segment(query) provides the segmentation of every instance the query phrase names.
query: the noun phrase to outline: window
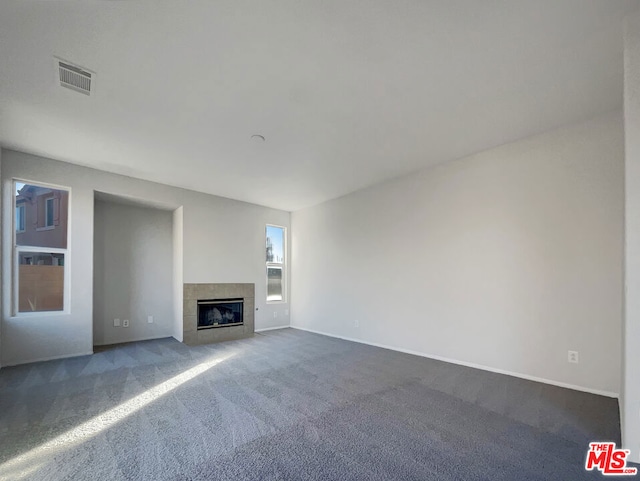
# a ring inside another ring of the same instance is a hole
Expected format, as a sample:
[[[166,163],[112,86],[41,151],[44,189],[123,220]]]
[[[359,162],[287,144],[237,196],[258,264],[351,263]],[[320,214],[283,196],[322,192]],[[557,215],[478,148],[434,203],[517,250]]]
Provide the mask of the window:
[[[52,197],[45,200],[45,227],[54,227],[54,198]]]
[[[16,206],[16,217],[15,224],[16,232],[21,233],[25,231],[25,207],[24,203]]]
[[[68,278],[68,244],[67,246],[69,191],[48,186],[28,184],[15,181],[14,186],[15,217],[14,256],[14,313],[53,311],[63,311],[65,307],[67,289],[65,285]]]
[[[267,302],[281,302],[285,300],[285,247],[286,231],[284,227],[266,225],[266,268],[267,290]]]

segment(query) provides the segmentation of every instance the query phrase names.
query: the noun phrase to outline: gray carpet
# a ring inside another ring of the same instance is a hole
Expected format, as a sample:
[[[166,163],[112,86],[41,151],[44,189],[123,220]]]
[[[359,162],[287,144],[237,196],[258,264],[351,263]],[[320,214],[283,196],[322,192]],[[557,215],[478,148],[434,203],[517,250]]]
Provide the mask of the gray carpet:
[[[0,478],[46,480],[356,480],[560,480],[605,479],[598,473],[585,473],[583,465],[589,440],[620,440],[618,405],[615,400],[285,328],[257,335],[251,339],[190,348],[170,338],[111,347],[91,356],[0,369]]]

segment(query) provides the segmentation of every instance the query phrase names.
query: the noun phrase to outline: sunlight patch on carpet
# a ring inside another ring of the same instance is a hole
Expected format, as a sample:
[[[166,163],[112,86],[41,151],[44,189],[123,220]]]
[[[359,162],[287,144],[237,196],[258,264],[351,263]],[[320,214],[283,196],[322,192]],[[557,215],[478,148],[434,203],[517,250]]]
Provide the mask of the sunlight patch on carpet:
[[[57,436],[41,445],[15,457],[0,465],[0,479],[25,479],[37,469],[41,467],[48,457],[86,441],[103,431],[108,429],[158,399],[231,357],[230,355],[222,358],[218,358],[206,361],[149,389],[125,402]]]

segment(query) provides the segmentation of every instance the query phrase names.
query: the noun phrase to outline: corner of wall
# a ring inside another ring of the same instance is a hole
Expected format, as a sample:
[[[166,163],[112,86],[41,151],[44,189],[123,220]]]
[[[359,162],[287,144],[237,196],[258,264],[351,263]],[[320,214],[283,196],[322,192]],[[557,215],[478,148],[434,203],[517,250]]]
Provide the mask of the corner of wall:
[[[622,362],[623,381],[622,385],[621,412],[622,445],[631,451],[630,457],[633,462],[640,462],[640,386],[637,381],[640,374],[640,353],[636,347],[640,338],[640,254],[640,95],[640,8],[624,19],[624,119],[625,141],[625,287]]]
[[[3,309],[3,295],[4,290],[0,284],[0,369],[2,366],[2,327],[4,322]],[[2,233],[4,224],[4,220],[3,209],[0,209],[0,253],[2,252],[2,248],[3,244],[2,239]],[[2,185],[3,185],[1,181],[2,177],[1,173],[2,167],[2,148],[0,144],[0,200],[2,197]],[[2,255],[0,255],[0,277],[3,277],[2,272],[3,266]]]
[[[183,251],[184,247],[183,232],[184,223],[183,208],[182,206],[173,211],[173,284],[173,305],[174,303],[173,314],[174,318],[173,323],[173,336],[177,341],[183,342],[183,328],[182,324],[183,318]]]

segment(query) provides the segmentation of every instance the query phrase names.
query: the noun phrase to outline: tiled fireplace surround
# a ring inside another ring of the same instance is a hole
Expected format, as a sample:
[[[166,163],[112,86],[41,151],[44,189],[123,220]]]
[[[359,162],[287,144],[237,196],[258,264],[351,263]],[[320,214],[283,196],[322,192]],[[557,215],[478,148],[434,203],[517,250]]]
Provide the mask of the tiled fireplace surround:
[[[255,283],[227,283],[195,284],[185,283],[183,287],[183,342],[188,345],[197,345],[229,340],[233,340],[251,337],[254,333],[255,291]],[[234,298],[244,298],[243,315],[243,325],[197,330],[197,301],[208,299],[231,299]]]

